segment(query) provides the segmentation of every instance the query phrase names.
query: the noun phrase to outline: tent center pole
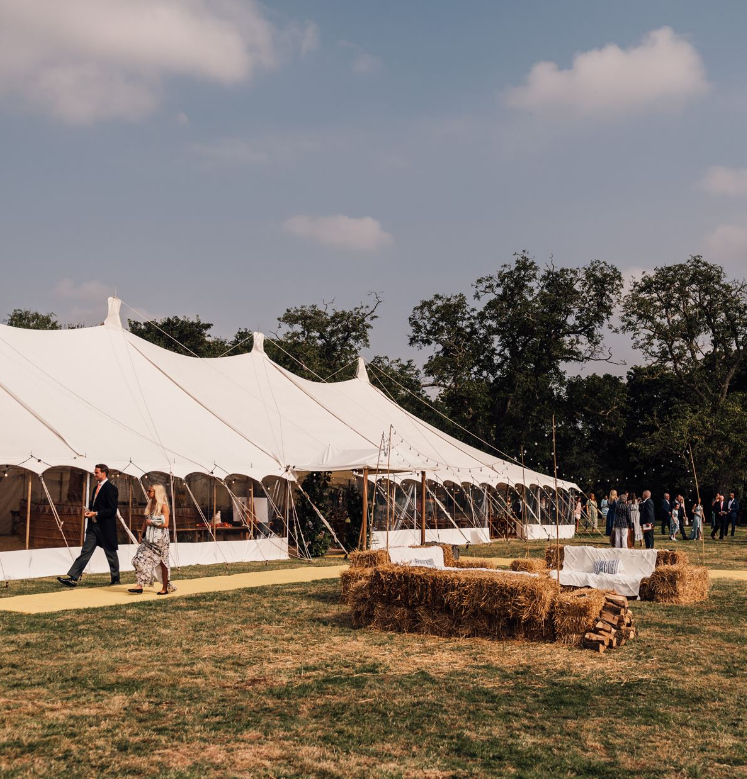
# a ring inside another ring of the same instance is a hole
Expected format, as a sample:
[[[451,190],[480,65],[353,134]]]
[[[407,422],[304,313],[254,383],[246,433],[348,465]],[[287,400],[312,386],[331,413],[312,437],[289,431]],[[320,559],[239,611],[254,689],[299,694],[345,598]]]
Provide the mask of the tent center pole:
[[[420,544],[425,546],[426,540],[426,472],[422,470],[421,475],[421,521]]]
[[[31,505],[32,475],[30,472],[26,479],[26,497],[27,501],[26,512],[25,548],[28,550],[30,546],[30,527]]]
[[[368,468],[364,468],[363,471],[362,498],[363,507],[361,533],[361,542],[359,545],[362,550],[367,550],[368,532],[368,479],[369,473]]]

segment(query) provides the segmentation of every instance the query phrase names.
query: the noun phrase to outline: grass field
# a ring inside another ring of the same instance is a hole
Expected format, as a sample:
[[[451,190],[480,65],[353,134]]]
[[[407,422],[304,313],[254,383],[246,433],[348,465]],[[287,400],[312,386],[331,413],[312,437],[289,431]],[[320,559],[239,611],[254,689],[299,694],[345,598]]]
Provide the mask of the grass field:
[[[353,630],[334,581],[324,581],[33,617],[0,612],[4,649],[0,663],[0,774],[4,777],[146,776],[151,777],[485,777],[747,777],[747,709],[747,592],[740,582],[716,581],[709,602],[687,607],[634,603],[640,637],[603,657],[562,645],[448,639]],[[745,539],[727,541],[714,552],[737,564],[747,550]],[[43,579],[32,584],[39,592],[55,585]],[[226,573],[221,565],[198,573]],[[530,551],[537,555],[546,544],[533,544]],[[21,583],[13,583],[8,594],[18,594]],[[507,556],[523,555],[522,543]],[[491,556],[505,556],[495,544]]]

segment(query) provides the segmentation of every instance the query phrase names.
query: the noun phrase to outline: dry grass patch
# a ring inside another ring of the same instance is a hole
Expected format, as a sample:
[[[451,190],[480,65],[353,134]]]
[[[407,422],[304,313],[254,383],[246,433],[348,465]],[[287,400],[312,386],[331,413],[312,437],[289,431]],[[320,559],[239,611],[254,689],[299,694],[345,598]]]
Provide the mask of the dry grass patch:
[[[530,779],[552,776],[653,779],[699,775],[725,779],[741,775],[747,762],[743,734],[747,728],[743,704],[747,689],[747,659],[743,650],[747,629],[747,596],[739,584],[716,582],[710,601],[686,607],[644,603],[635,606],[641,637],[611,655],[595,656],[565,645],[449,638],[354,629],[336,582],[325,581],[54,615],[0,615],[5,650],[0,658],[0,772],[4,777],[125,776],[214,779],[233,776],[386,779],[429,776],[469,777],[514,776]]]

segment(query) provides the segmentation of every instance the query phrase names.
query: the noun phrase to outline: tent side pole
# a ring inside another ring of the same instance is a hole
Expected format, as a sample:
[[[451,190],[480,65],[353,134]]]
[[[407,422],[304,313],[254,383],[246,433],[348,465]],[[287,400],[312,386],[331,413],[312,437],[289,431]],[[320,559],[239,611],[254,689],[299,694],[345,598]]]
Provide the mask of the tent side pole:
[[[216,532],[216,526],[217,504],[217,481],[215,477],[213,477],[213,508],[211,520],[212,526],[213,537],[217,539]]]
[[[171,515],[173,534],[173,542],[177,543],[177,516],[175,496],[174,478],[172,473],[170,475],[171,501]]]
[[[368,528],[368,474],[369,476],[368,468],[364,468],[363,471],[362,498],[363,507],[362,522],[362,528],[361,532],[362,538],[360,546],[362,550],[367,550]]]
[[[32,474],[28,472],[26,479],[26,496],[27,500],[26,515],[25,547],[28,551],[30,544],[30,526],[31,504]]]
[[[290,483],[286,478],[285,482],[286,486],[285,504],[284,509],[284,536],[287,538],[289,534],[289,513],[291,494],[291,487]]]
[[[421,524],[420,541],[421,545],[425,545],[426,541],[426,472],[422,470],[421,475]]]
[[[251,519],[252,533],[252,537],[255,538],[255,533],[256,517],[254,503],[254,491],[253,480],[250,479],[250,503],[249,507]]]
[[[83,509],[81,517],[81,525],[80,542],[82,547],[84,540],[86,519],[85,518],[85,511],[87,510],[90,493],[90,486],[91,474],[86,472],[86,477],[84,489],[83,504]]]
[[[128,519],[130,532],[132,532],[132,477],[128,477]]]

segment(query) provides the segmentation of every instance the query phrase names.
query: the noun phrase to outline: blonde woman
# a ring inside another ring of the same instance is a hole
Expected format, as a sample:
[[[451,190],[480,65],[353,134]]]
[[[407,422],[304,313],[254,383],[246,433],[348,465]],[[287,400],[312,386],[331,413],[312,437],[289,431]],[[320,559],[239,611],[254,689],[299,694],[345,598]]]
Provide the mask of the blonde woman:
[[[156,594],[166,595],[176,589],[170,582],[169,555],[169,524],[170,514],[166,490],[162,484],[155,484],[149,488],[144,520],[139,536],[139,545],[132,563],[136,572],[137,586],[128,590],[132,593],[141,594],[145,586],[151,586],[157,578],[162,584],[162,589]]]
[[[609,500],[608,511],[606,517],[606,526],[605,535],[612,537],[612,530],[614,522],[617,505],[618,494],[616,490],[611,490],[609,494],[608,502]]]

